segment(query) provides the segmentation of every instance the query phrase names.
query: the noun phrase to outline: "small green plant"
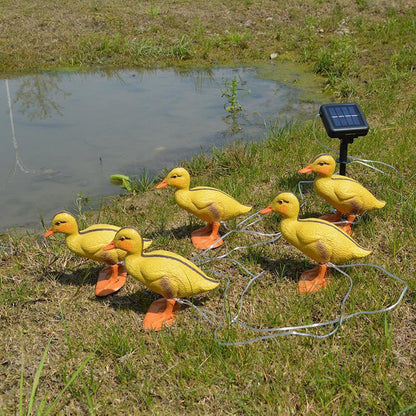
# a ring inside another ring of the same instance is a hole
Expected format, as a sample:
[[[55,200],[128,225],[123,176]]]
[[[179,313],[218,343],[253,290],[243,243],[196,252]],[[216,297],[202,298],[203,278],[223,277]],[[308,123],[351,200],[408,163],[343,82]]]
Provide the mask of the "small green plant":
[[[159,5],[152,5],[148,8],[147,8],[139,3],[138,6],[147,13],[148,13],[149,16],[154,17],[155,17],[161,14],[161,6]]]
[[[149,190],[154,186],[155,182],[155,179],[145,168],[141,173],[138,178],[133,181],[133,193],[143,193]]]
[[[129,177],[125,175],[120,174],[110,175],[110,182],[115,185],[120,186],[128,192],[134,195],[145,192],[151,189],[155,182],[155,178],[145,169],[141,173],[138,178],[133,180]]]
[[[221,90],[222,95],[221,96],[226,98],[227,102],[224,107],[227,112],[231,114],[236,114],[242,111],[242,107],[237,97],[237,92],[243,90],[237,86],[240,82],[235,75],[232,80],[224,80],[224,85],[226,88]]]
[[[351,64],[357,52],[356,45],[346,36],[332,38],[328,46],[322,49],[319,53],[315,69],[317,73],[324,74],[332,74],[339,77],[345,76],[351,68]]]
[[[125,37],[119,33],[115,33],[112,37],[102,36],[101,42],[98,46],[97,52],[101,52],[104,56],[112,56],[119,53],[123,51],[125,47],[126,41]]]
[[[368,10],[369,9],[369,5],[367,0],[355,0],[356,3],[360,11]]]
[[[335,90],[338,95],[345,98],[351,96],[354,92],[354,88],[348,78],[348,75],[355,69],[351,66],[357,53],[357,46],[346,36],[332,38],[328,47],[324,47],[318,54],[317,61],[315,65],[315,69],[316,73],[324,75],[327,79],[327,85]]]
[[[152,41],[147,39],[134,39],[129,42],[127,52],[133,59],[140,60],[145,58],[162,56],[164,52],[163,48],[159,46],[154,45]]]
[[[84,212],[83,211],[84,205],[88,204],[90,200],[88,196],[83,196],[81,192],[79,192],[75,201],[75,205],[77,210],[78,222],[81,227],[85,226],[86,222],[86,217]]]
[[[208,167],[212,167],[212,162],[211,157],[210,157],[205,153],[201,153],[196,155],[191,159],[189,160],[184,160],[180,162],[181,166],[185,167],[190,173],[191,175],[202,172],[203,171]]]
[[[149,9],[149,15],[153,17],[160,15],[161,11],[161,6],[154,6]]]
[[[129,334],[117,328],[111,326],[108,328],[102,328],[100,340],[101,348],[102,350],[107,352],[118,358],[120,358],[133,352],[134,350],[134,345]]]

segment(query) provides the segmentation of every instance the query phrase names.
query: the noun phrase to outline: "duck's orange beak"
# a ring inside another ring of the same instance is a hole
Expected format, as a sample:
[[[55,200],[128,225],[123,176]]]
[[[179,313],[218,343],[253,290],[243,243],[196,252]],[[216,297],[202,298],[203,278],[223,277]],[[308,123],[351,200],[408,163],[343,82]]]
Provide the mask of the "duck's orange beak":
[[[168,183],[165,178],[163,181],[156,186],[156,189],[159,189],[164,188],[168,186]]]
[[[104,247],[103,248],[104,251],[113,250],[111,249],[116,249],[116,246],[114,241],[112,241],[112,242]]]
[[[264,209],[259,212],[262,214],[268,214],[273,213],[273,210],[271,205],[270,205]]]
[[[44,233],[44,237],[48,237],[54,234],[54,232],[52,228],[51,228],[46,232]]]
[[[299,170],[298,173],[312,173],[313,171],[313,166],[314,165],[310,164],[304,168]]]

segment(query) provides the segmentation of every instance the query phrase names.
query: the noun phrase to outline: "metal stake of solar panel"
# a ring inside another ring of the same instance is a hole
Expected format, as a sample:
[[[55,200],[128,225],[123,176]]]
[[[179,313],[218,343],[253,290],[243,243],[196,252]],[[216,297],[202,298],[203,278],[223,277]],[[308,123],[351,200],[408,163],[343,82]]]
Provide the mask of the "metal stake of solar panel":
[[[337,138],[341,140],[340,147],[340,153],[338,161],[340,165],[340,175],[346,175],[346,166],[349,162],[348,155],[348,144],[353,143],[354,139],[360,136],[364,136],[369,132],[369,127],[364,115],[360,107],[357,103],[340,103],[336,104],[327,104],[321,105],[319,112],[328,135],[332,138]]]

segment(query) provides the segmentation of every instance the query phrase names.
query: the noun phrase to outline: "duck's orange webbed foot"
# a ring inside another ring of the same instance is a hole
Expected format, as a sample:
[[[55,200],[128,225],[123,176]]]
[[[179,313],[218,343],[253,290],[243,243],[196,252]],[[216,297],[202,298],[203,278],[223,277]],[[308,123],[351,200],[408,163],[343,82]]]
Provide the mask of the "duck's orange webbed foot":
[[[327,265],[319,265],[314,268],[306,271],[302,273],[299,281],[298,282],[298,290],[300,294],[308,293],[312,293],[318,291],[322,289],[327,289],[328,284],[330,283],[329,272],[327,272]]]
[[[351,226],[353,223],[356,217],[356,215],[348,215],[347,219],[347,223],[342,225],[341,227],[344,232],[351,236],[355,236],[355,232],[352,230]]]
[[[219,221],[218,223],[211,223],[204,227],[194,231],[191,234],[191,239],[193,244],[195,248],[202,249],[208,249],[212,244],[212,248],[216,248],[222,245],[223,241],[220,236],[218,232],[220,225]]]
[[[341,225],[340,228],[347,234],[352,237],[355,236],[355,232],[353,231],[351,227],[351,223],[348,222],[348,223]]]
[[[351,224],[352,224],[356,216],[354,215],[350,215],[346,221],[342,219],[342,213],[338,211],[334,212],[336,213],[330,214],[326,214],[324,215],[319,218],[335,224],[336,225],[346,233],[351,236],[355,235],[351,228]]]
[[[336,213],[326,214],[320,217],[319,218],[326,221],[334,223],[340,222],[342,217],[342,213],[338,211],[334,212]]]
[[[190,234],[193,236],[206,236],[212,233],[212,225],[213,224],[209,223],[207,225],[201,228],[195,230]]]
[[[118,291],[125,285],[127,276],[127,272],[123,265],[115,264],[116,265],[111,265],[101,270],[95,288],[95,292],[96,296],[100,297],[107,296]]]
[[[143,323],[144,329],[149,330],[160,331],[164,325],[168,326],[172,325],[175,316],[174,311],[179,308],[180,305],[174,300],[172,299],[161,298],[153,302],[150,306],[148,311],[145,316]]]

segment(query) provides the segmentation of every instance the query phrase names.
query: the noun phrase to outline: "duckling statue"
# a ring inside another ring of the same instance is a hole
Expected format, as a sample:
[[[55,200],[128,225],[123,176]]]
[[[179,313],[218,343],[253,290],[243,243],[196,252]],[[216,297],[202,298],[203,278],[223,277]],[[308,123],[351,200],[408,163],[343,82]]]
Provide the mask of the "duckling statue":
[[[338,227],[327,221],[315,218],[298,219],[299,209],[300,208],[298,199],[293,193],[287,192],[283,192],[274,198],[271,205],[261,211],[262,214],[275,212],[281,214],[283,218],[280,223],[280,230],[284,238],[306,255],[318,263],[318,266],[310,270],[303,272],[298,283],[298,289],[300,293],[314,292],[322,288],[326,288],[329,282],[327,274],[327,263],[341,264],[351,260],[368,256],[371,252],[358,245],[351,237]]]
[[[348,234],[352,235],[351,224],[358,215],[368,211],[383,208],[386,203],[378,199],[357,181],[348,177],[341,175],[334,175],[336,163],[333,157],[328,154],[320,154],[307,166],[299,171],[299,173],[309,173],[316,172],[317,176],[314,181],[314,190],[331,205],[336,209],[336,213],[323,216],[322,219],[333,222],[340,222],[342,214],[346,214],[348,223],[342,227]]]
[[[218,189],[204,186],[196,187],[190,189],[190,174],[186,169],[179,167],[172,170],[161,183],[156,186],[157,189],[163,188],[170,185],[176,188],[174,196],[176,202],[180,207],[193,214],[208,224],[208,225],[192,232],[191,237],[194,246],[199,249],[214,248],[221,246],[224,243],[219,234],[220,221],[225,221],[236,217],[250,211],[252,207],[243,205],[226,193]]]
[[[143,240],[136,228],[124,227],[117,232],[112,243],[106,246],[103,250],[122,250],[126,253],[125,264],[128,274],[142,283],[149,289],[163,296],[163,298],[157,300],[152,303],[144,319],[144,328],[159,331],[165,325],[171,325],[174,319],[174,312],[178,305],[174,298],[189,297],[214,289],[219,285],[219,281],[210,278],[203,271],[190,261],[179,255],[169,251],[159,250],[143,253]]]
[[[123,266],[118,263],[122,262],[125,256],[125,251],[116,249],[109,251],[104,251],[103,247],[107,245],[113,240],[116,233],[121,227],[107,224],[95,224],[81,231],[79,229],[77,221],[73,215],[67,212],[60,212],[54,216],[50,228],[43,236],[48,237],[56,233],[61,233],[65,234],[67,247],[74,253],[82,257],[85,257],[109,265],[99,272],[99,277],[95,289],[96,296],[106,296],[119,290],[124,286],[127,274]],[[153,240],[145,240],[145,249],[151,244]]]

